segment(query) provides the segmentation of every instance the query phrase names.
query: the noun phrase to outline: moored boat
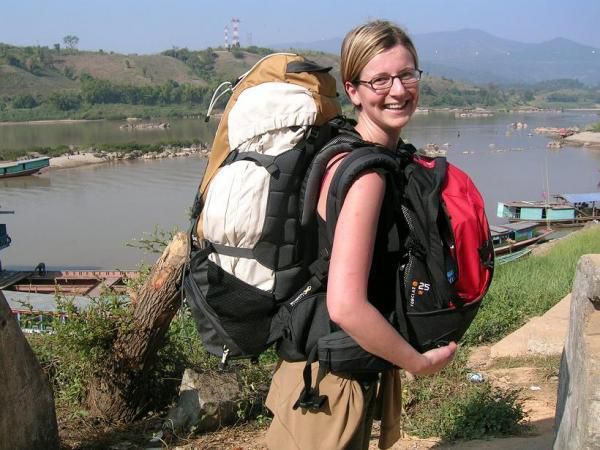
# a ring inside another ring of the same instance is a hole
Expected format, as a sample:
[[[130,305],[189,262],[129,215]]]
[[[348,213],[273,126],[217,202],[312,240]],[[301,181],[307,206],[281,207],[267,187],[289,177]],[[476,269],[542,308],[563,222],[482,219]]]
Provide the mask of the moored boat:
[[[32,293],[49,294],[74,295],[92,297],[99,297],[104,289],[108,289],[117,293],[125,293],[127,289],[127,281],[138,276],[138,272],[132,271],[109,271],[87,270],[66,270],[46,271],[42,263],[33,271],[0,271],[0,290]]]
[[[0,162],[0,178],[16,177],[30,175],[34,174],[48,167],[50,159],[49,157],[41,157],[32,159],[7,162]]]
[[[580,226],[589,221],[596,220],[600,220],[600,192],[594,193],[572,194],[558,194],[554,196],[552,200],[546,201],[542,200],[538,201],[519,201],[499,202],[497,209],[497,217],[505,218],[512,222],[522,222],[543,223],[554,226]]]
[[[25,333],[53,332],[53,320],[58,319],[62,321],[67,320],[68,314],[57,299],[63,298],[71,305],[80,311],[88,307],[93,300],[108,290],[120,296],[126,296],[127,286],[127,280],[137,277],[139,273],[132,271],[93,271],[89,270],[73,271],[45,271],[42,264],[37,270],[32,272],[18,271],[0,271],[0,291],[8,303],[13,315]]]
[[[523,221],[519,222],[500,225],[491,225],[490,228],[494,250],[496,255],[503,255],[509,253],[513,253],[537,243],[546,238],[554,231],[548,228],[539,230],[539,224]]]

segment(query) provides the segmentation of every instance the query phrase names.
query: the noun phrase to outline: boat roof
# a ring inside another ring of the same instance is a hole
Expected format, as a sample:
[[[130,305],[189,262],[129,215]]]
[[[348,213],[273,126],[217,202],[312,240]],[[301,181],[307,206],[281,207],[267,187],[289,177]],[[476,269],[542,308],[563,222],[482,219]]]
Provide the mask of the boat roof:
[[[520,231],[534,228],[538,226],[538,224],[524,221],[510,223],[499,225],[490,225],[490,230],[492,233],[492,235],[506,234],[512,231]]]
[[[508,207],[531,208],[551,208],[556,210],[561,209],[573,209],[573,205],[566,203],[549,202],[541,200],[539,201],[514,201],[502,202],[502,204]]]
[[[560,194],[558,195],[571,203],[578,203],[589,202],[591,203],[596,202],[600,202],[600,192],[595,192],[591,193],[567,194]]]
[[[509,223],[501,225],[503,227],[511,231],[520,231],[537,227],[539,225],[536,223],[534,223],[526,221],[521,221],[519,222]]]
[[[510,230],[507,229],[502,226],[490,225],[489,227],[492,234],[505,234],[509,232]]]
[[[54,294],[46,294],[21,292],[6,290],[1,291],[5,297],[12,311],[17,312],[26,312],[31,311],[35,313],[54,313],[58,312],[55,296]],[[78,309],[83,310],[90,304],[91,299],[83,296],[74,296],[73,299],[73,303]],[[31,304],[31,310],[29,307]]]

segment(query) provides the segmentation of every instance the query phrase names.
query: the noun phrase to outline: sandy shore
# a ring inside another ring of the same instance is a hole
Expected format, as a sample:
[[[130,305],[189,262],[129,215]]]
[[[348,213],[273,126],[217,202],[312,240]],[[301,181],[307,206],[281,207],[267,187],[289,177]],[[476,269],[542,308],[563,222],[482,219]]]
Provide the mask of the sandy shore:
[[[55,168],[59,169],[79,167],[80,166],[107,162],[107,159],[97,157],[91,153],[83,153],[79,154],[71,155],[66,155],[55,157],[50,159],[50,168]]]
[[[587,147],[587,146],[596,148],[600,148],[600,132],[580,132],[566,138],[565,137],[565,141],[572,143],[581,144]]]

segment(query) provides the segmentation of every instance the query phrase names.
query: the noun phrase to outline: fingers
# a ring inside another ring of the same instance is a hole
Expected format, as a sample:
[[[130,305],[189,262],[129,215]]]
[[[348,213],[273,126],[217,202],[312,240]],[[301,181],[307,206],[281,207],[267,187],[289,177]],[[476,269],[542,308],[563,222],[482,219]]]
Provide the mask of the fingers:
[[[457,349],[457,345],[454,341],[445,346],[430,350],[424,353],[423,356],[429,360],[430,364],[428,367],[418,373],[420,375],[427,375],[436,373],[443,369],[453,358]]]

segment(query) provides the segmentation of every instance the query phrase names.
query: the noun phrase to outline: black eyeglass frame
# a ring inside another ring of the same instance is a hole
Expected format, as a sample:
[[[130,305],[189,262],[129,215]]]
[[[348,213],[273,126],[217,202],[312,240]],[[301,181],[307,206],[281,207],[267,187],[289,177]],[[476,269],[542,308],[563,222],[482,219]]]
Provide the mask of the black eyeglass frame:
[[[373,86],[373,80],[378,78],[382,78],[382,76],[376,77],[373,79],[367,81],[365,80],[354,80],[352,84],[361,84],[368,85],[374,92],[379,92],[391,89],[393,85],[395,79],[399,79],[403,85],[412,85],[417,83],[421,80],[422,76],[423,70],[419,69],[415,69],[408,71],[406,71],[399,75],[389,75],[390,78],[390,82],[389,86],[377,88]],[[418,74],[413,81],[402,80],[401,76],[405,75],[411,71],[414,75]]]

